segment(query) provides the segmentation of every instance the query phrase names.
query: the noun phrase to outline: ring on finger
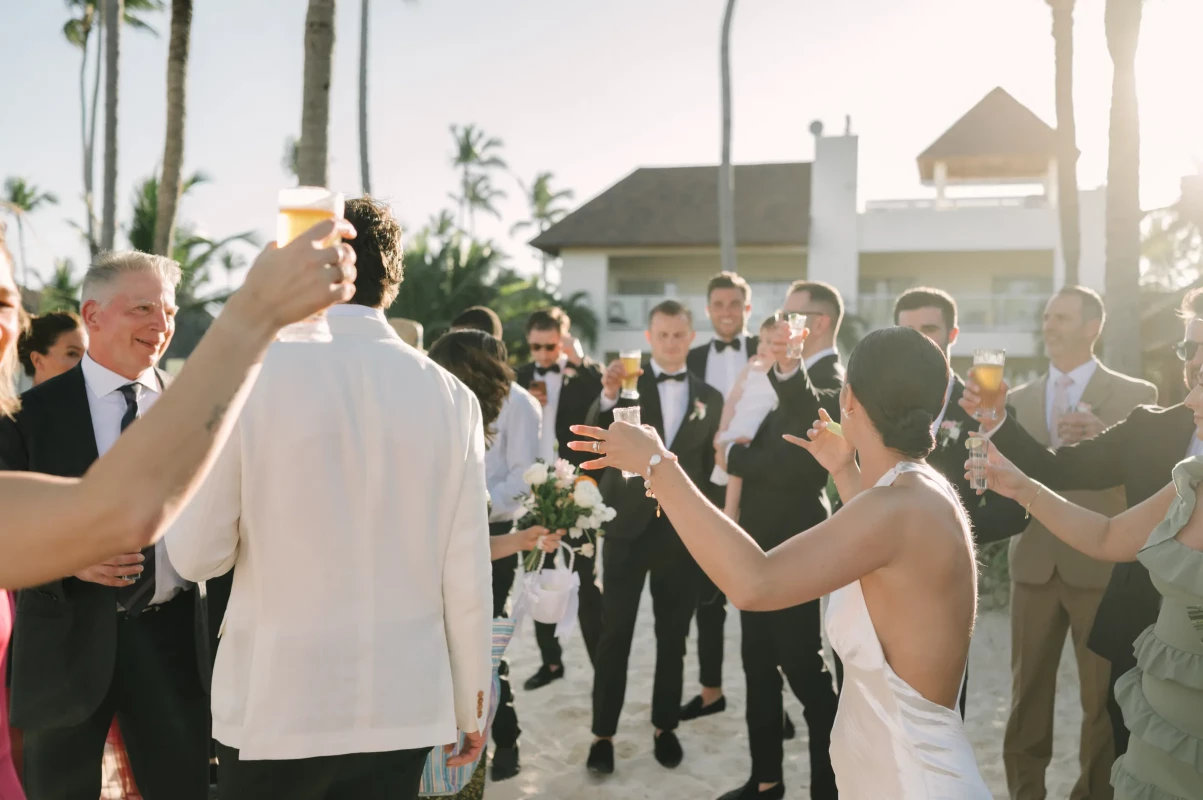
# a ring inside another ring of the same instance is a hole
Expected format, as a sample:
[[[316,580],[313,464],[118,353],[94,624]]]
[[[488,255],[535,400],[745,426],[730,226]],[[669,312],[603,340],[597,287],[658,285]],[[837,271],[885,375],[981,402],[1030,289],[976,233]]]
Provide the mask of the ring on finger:
[[[600,454],[600,442],[595,440],[592,444],[592,451],[596,454]]]

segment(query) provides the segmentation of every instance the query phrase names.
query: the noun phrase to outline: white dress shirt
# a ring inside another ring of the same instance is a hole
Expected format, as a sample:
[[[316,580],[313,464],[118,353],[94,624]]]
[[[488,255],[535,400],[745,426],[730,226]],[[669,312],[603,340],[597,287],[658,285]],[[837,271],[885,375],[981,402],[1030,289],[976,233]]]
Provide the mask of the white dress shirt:
[[[1059,411],[1064,412],[1066,409],[1053,409],[1057,383],[1062,376],[1066,376],[1072,381],[1067,388],[1067,408],[1071,410],[1080,402],[1085,388],[1097,370],[1098,362],[1092,358],[1067,373],[1062,372],[1050,363],[1045,390],[1045,405],[1047,429],[1052,433],[1056,423],[1056,416]]]
[[[540,438],[539,458],[549,465],[554,463],[558,457],[556,434],[556,425],[559,399],[563,384],[564,371],[568,363],[568,356],[562,352],[556,363],[559,367],[559,371],[550,371],[542,375],[536,370],[532,380],[545,382],[546,388],[547,405],[542,409],[542,434]]]
[[[121,432],[121,422],[127,410],[127,403],[119,388],[131,383],[138,383],[141,387],[138,403],[138,417],[143,416],[157,401],[163,391],[154,368],[148,369],[132,381],[100,365],[88,354],[84,355],[81,366],[87,390],[87,395],[98,456],[103,456],[117,440]],[[166,602],[188,586],[171,565],[164,540],[155,544],[155,591],[149,605],[157,605]]]
[[[684,369],[675,374],[687,375],[684,381],[666,380],[657,384],[664,427],[665,446],[670,448],[686,416],[689,395],[688,374]],[[617,406],[617,399],[612,400],[603,393],[600,398],[599,409],[603,412],[609,411]],[[657,377],[666,372],[653,358],[651,362],[653,376]]]
[[[748,352],[749,341],[747,334],[739,334],[734,341],[740,342],[740,348],[726,347],[721,353],[717,352],[716,345],[717,340],[713,340],[708,346],[711,350],[707,355],[705,382],[720,392],[725,400],[730,393],[738,377],[746,365],[750,354]]]
[[[337,306],[328,311],[332,342],[272,344],[232,433],[204,484],[165,536],[179,572],[197,581],[235,568],[231,595],[222,628],[211,693],[214,739],[241,751],[242,760],[281,760],[429,747],[454,742],[457,726],[468,733],[484,729],[491,687],[492,601],[482,419],[478,401],[461,382],[403,341],[377,311],[363,307]]]
[[[509,395],[493,427],[495,435],[485,454],[486,481],[492,505],[489,522],[514,522],[523,514],[519,496],[530,491],[523,479],[523,474],[540,456],[542,410],[538,402],[525,390],[513,382]]]

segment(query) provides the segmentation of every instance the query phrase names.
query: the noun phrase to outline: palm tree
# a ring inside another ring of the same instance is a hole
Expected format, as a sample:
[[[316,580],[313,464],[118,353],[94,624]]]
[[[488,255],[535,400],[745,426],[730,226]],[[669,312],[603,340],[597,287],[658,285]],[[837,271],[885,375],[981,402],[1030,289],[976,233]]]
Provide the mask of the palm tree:
[[[179,203],[184,145],[184,129],[186,113],[185,96],[193,0],[172,0],[171,25],[167,69],[167,111],[166,134],[155,229],[153,254],[168,255],[173,251],[177,207]]]
[[[1109,366],[1122,373],[1139,376],[1141,372],[1142,351],[1140,323],[1139,286],[1141,215],[1139,192],[1139,151],[1140,139],[1135,64],[1144,0],[1107,0],[1105,8],[1105,31],[1108,49],[1113,62],[1113,78],[1109,133],[1109,150],[1106,207],[1106,254],[1105,273],[1107,302],[1110,319],[1105,331],[1105,345]]]
[[[553,173],[545,171],[539,173],[529,188],[520,182],[529,205],[531,218],[517,223],[511,227],[510,234],[513,236],[524,230],[531,230],[537,235],[545,231],[569,213],[567,208],[555,205],[560,201],[571,201],[574,196],[573,191],[568,189],[557,191],[552,191],[551,182],[554,177]],[[541,277],[543,284],[547,285],[550,257],[544,252],[541,256]]]
[[[298,177],[301,185],[324,186],[328,185],[328,144],[330,87],[332,79],[332,57],[335,35],[335,0],[309,0],[306,18],[304,75],[301,132],[298,148]]]
[[[722,114],[722,138],[721,161],[718,179],[719,233],[722,270],[736,272],[734,204],[734,176],[731,161],[731,81],[730,58],[730,34],[735,4],[735,0],[728,0],[723,20],[720,47]]]
[[[120,22],[124,15],[124,0],[104,0],[105,19],[104,24],[107,29],[105,40],[105,84],[106,108],[101,240],[101,250],[113,250],[116,231],[117,134],[117,122],[121,26]]]
[[[58,198],[53,193],[41,191],[35,186],[18,177],[9,177],[5,184],[5,197],[3,204],[13,214],[17,223],[19,250],[21,255],[22,273],[22,285],[29,286],[29,267],[24,238],[24,224],[26,216],[45,205],[58,204]]]
[[[84,199],[87,216],[85,231],[86,241],[93,256],[98,252],[99,246],[96,234],[96,218],[94,194],[94,147],[102,62],[102,17],[96,0],[67,0],[68,7],[78,15],[68,20],[63,29],[65,38],[81,51],[80,77],[81,137],[83,156]],[[126,0],[123,18],[125,26],[155,34],[154,29],[134,12],[159,11],[162,7],[161,0]],[[93,29],[96,33],[97,43],[90,106],[87,95],[88,45]]]
[[[496,200],[504,199],[507,195],[504,191],[493,186],[489,174],[479,174],[471,176],[465,187],[465,193],[462,199],[467,208],[469,220],[468,231],[475,236],[475,220],[477,211],[482,211],[500,219],[501,215],[495,204]],[[456,199],[453,194],[452,199]]]
[[[299,165],[298,161],[300,148],[299,141],[296,137],[289,136],[285,138],[284,147],[284,151],[281,160],[281,167],[288,175],[294,179],[298,179],[299,169]]]
[[[1145,217],[1142,236],[1142,259],[1147,268],[1141,278],[1142,286],[1151,285],[1162,291],[1172,291],[1194,283],[1203,272],[1203,201],[1203,171],[1196,175],[1183,178],[1181,196],[1173,206],[1149,211]]]
[[[368,56],[369,34],[369,16],[370,0],[361,0],[361,23],[360,30],[358,104],[359,118],[359,147],[361,180],[362,190],[365,195],[371,195],[368,137]]]
[[[1075,0],[1047,0],[1052,10],[1052,30],[1055,52],[1055,81],[1057,132],[1057,195],[1063,256],[1065,264],[1065,282],[1072,285],[1079,283],[1080,237],[1079,203],[1076,168],[1078,159],[1078,150],[1076,146],[1076,128],[1073,98],[1073,19]]]
[[[502,140],[487,135],[472,123],[462,127],[452,124],[450,129],[455,141],[455,151],[451,160],[453,167],[460,171],[461,195],[451,197],[458,202],[460,211],[460,227],[464,228],[474,210],[485,210],[496,215],[497,211],[488,207],[493,199],[505,196],[498,190],[493,189],[486,179],[483,183],[477,179],[496,169],[506,169],[506,163],[497,153],[503,145]],[[481,205],[482,198],[486,205]]]
[[[61,259],[56,262],[51,278],[43,283],[38,314],[44,314],[59,311],[79,311],[82,286],[82,275],[77,280],[74,263],[69,259]]]

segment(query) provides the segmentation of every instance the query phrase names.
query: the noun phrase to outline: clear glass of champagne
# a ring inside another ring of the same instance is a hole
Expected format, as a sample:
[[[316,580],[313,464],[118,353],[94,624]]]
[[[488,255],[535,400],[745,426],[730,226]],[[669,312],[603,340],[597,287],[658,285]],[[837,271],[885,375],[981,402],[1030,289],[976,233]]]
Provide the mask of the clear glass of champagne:
[[[787,318],[787,322],[791,339],[788,345],[787,352],[788,357],[792,359],[801,359],[802,355],[802,343],[793,341],[796,337],[800,336],[806,328],[807,320],[807,315],[799,313],[790,313]]]
[[[315,225],[325,220],[343,218],[345,197],[324,187],[301,186],[282,190],[278,194],[277,246],[281,248]],[[283,342],[330,342],[332,338],[327,318],[324,312],[315,315],[301,322],[290,325],[281,330],[277,340]]]
[[[637,426],[641,425],[641,410],[639,406],[628,406],[630,407],[614,408],[614,418],[616,422],[622,422]],[[624,470],[622,472],[623,477],[628,479],[638,477],[638,473],[631,472]]]
[[[995,407],[1001,388],[1005,363],[1005,349],[979,349],[974,351],[973,371],[974,381],[978,386],[981,403],[974,417],[980,420],[995,420],[999,418]]]
[[[980,437],[971,437],[966,443],[969,453],[970,488],[976,491],[988,489],[987,472],[988,440]]]
[[[642,354],[640,350],[626,350],[620,352],[619,356],[623,364],[625,373],[620,394],[620,399],[639,399],[640,395],[637,389],[637,382],[641,366]]]

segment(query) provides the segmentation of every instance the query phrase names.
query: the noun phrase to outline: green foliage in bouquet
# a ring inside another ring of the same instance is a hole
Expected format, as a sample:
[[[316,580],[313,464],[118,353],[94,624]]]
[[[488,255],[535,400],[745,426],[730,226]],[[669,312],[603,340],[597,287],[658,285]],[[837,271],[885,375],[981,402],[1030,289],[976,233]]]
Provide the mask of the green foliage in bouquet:
[[[539,525],[551,531],[566,530],[565,543],[577,553],[586,557],[594,557],[597,538],[600,534],[602,525],[615,518],[615,511],[604,504],[600,491],[592,478],[582,475],[577,468],[565,460],[559,459],[552,468],[540,460],[525,471],[523,478],[530,490],[523,498],[524,515],[517,525],[521,528]],[[536,570],[544,554],[540,549],[534,549],[525,557],[525,569],[531,571]]]

